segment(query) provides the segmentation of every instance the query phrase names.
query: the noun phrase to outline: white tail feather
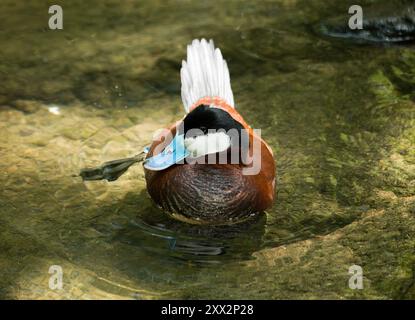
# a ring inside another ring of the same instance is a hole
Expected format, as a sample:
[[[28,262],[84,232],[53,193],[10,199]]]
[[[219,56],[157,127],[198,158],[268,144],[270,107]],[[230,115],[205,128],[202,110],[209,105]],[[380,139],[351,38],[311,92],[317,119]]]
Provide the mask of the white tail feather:
[[[230,76],[226,61],[223,58],[220,49],[214,47],[213,39],[208,42],[204,39],[200,41],[196,39],[191,44],[187,46],[187,61],[182,61],[181,76],[181,93],[185,111],[189,113],[189,108],[200,99],[206,97],[219,97],[226,101],[230,106],[234,107],[234,101],[230,81]]]

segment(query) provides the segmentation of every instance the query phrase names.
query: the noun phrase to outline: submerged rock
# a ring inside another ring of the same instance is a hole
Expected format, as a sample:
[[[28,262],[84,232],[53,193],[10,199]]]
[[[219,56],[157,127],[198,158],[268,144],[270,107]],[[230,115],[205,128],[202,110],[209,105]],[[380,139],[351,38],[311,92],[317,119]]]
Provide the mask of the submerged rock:
[[[415,42],[415,7],[410,7],[398,13],[392,15],[363,18],[363,29],[357,29],[353,30],[349,28],[348,21],[349,16],[343,22],[333,22],[323,23],[320,27],[320,32],[323,34],[331,37],[352,39],[356,41],[365,42],[394,43],[404,43]]]
[[[41,103],[37,101],[33,100],[26,100],[18,99],[20,100],[15,100],[12,104],[12,106],[16,109],[25,113],[33,113],[40,109],[41,107]]]

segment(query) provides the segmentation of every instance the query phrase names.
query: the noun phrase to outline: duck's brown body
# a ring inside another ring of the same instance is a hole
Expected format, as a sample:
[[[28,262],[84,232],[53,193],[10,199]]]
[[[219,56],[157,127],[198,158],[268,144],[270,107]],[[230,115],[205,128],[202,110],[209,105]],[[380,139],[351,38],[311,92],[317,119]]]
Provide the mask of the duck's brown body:
[[[262,139],[255,135],[236,110],[217,100],[216,104],[226,111],[245,128],[250,131],[250,153],[261,158],[252,160],[261,164],[259,172],[254,175],[247,175],[243,173],[244,164],[176,164],[165,170],[157,171],[145,170],[148,191],[153,200],[164,210],[188,222],[221,224],[237,222],[248,218],[267,209],[272,205],[274,198],[275,176],[275,165],[272,153],[268,146]],[[147,157],[155,155],[154,149],[161,150],[171,142],[167,140],[163,141],[159,140],[154,141]],[[261,146],[261,154],[252,153],[252,147],[253,139],[257,139]],[[170,130],[172,136],[176,135],[176,124]]]
[[[263,139],[250,127],[236,110],[230,83],[229,69],[219,49],[214,47],[213,41],[200,40],[195,39],[187,48],[187,61],[183,61],[181,70],[182,98],[186,116],[154,140],[144,161],[145,151],[133,157],[109,161],[96,168],[83,169],[80,174],[84,180],[101,180],[116,181],[132,164],[143,161],[148,191],[153,200],[163,209],[177,218],[191,223],[222,224],[241,222],[270,207],[274,201],[275,177],[275,163],[271,149]],[[184,159],[190,159],[193,164],[180,162]],[[234,155],[239,155],[239,160],[235,159]],[[234,136],[235,132],[243,135]],[[249,140],[245,139],[248,132]],[[212,161],[212,157],[219,161]]]

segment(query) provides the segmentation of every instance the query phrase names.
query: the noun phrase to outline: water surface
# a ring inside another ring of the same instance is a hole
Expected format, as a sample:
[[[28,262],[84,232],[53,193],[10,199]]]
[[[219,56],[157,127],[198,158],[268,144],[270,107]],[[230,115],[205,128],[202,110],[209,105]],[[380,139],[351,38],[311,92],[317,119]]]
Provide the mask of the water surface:
[[[182,298],[415,298],[414,272],[415,268],[415,119],[414,115],[415,51],[410,47],[375,46],[331,39],[314,32],[321,21],[346,15],[352,1],[292,0],[262,1],[63,1],[64,31],[51,31],[47,27],[49,1],[16,2],[2,1],[0,17],[0,156],[0,298],[137,299]],[[273,207],[253,223],[224,227],[196,227],[173,220],[154,206],[147,194],[141,166],[136,166],[116,182],[83,183],[75,174],[83,167],[135,154],[151,141],[152,133],[182,117],[179,71],[189,41],[200,37],[213,38],[228,62],[237,109],[253,127],[262,129],[262,135],[273,148],[277,163],[277,200]],[[349,290],[349,267],[354,264],[363,266],[364,290]],[[63,290],[49,290],[50,265],[62,265],[64,283]],[[381,6],[390,1],[362,1],[363,7]],[[396,6],[404,5],[404,1],[393,1]]]

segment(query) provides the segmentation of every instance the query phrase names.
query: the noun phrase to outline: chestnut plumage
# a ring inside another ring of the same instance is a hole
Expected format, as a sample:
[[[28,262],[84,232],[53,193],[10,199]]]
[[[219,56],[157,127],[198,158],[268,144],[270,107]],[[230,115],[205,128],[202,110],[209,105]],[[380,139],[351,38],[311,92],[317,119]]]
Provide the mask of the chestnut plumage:
[[[236,110],[230,80],[228,67],[219,49],[215,48],[212,39],[208,42],[204,39],[193,41],[187,48],[187,61],[183,61],[181,70],[182,98],[186,116],[168,129],[168,135],[164,134],[153,141],[144,164],[145,175],[148,191],[152,199],[164,210],[172,214],[177,218],[192,223],[202,223],[219,224],[239,222],[255,215],[270,207],[274,201],[275,175],[275,163],[271,149],[251,128]],[[248,174],[245,170],[259,163],[259,169],[253,174]],[[248,132],[248,137],[243,145],[241,135],[242,131]],[[239,133],[237,138],[229,133],[232,129]],[[236,148],[239,160],[235,162],[233,156]],[[187,161],[191,158],[196,158],[196,163]],[[246,161],[250,156],[251,162]],[[220,161],[211,161],[212,158]]]

